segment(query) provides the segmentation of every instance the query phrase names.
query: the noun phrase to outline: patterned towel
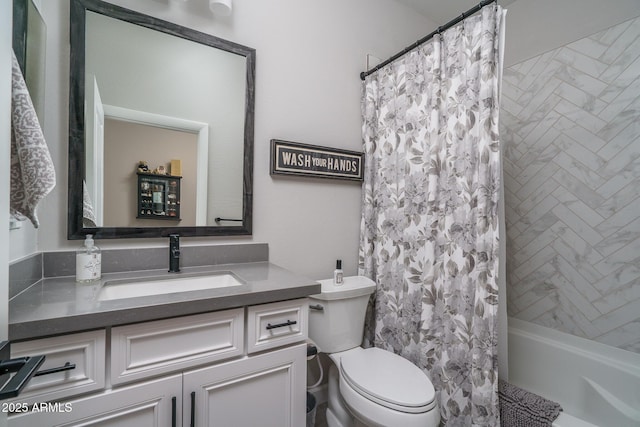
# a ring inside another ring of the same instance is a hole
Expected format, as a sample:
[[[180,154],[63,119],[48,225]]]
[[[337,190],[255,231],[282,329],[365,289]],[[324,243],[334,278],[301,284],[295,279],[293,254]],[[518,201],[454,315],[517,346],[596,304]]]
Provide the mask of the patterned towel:
[[[559,414],[562,409],[560,405],[501,380],[499,380],[498,390],[500,411],[501,427],[550,427]]]
[[[91,199],[90,195],[87,188],[86,182],[83,179],[83,227],[95,227],[97,226],[94,208]]]
[[[35,210],[37,205],[55,186],[56,178],[52,160],[41,129],[28,91],[14,53],[12,68],[12,95],[10,187],[10,212],[16,219],[21,220],[30,219],[35,228],[39,225]]]

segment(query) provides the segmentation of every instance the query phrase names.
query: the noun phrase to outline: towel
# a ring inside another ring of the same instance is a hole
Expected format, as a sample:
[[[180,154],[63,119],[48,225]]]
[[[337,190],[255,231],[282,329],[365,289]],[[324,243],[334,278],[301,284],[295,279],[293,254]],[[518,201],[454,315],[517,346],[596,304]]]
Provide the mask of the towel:
[[[527,391],[499,379],[498,390],[501,426],[506,427],[550,427],[559,414],[562,409],[559,404]]]
[[[36,229],[39,224],[36,214],[36,205],[55,187],[56,181],[54,166],[23,77],[14,53],[12,67],[12,97],[11,130],[10,195],[10,212],[16,219],[21,220],[30,219]]]

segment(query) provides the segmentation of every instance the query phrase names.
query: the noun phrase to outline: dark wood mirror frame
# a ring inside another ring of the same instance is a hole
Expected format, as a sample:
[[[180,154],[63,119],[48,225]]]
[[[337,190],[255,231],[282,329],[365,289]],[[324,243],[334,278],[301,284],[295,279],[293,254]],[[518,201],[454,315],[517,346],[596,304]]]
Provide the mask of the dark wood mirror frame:
[[[68,186],[68,240],[84,239],[85,235],[92,234],[99,239],[165,237],[171,234],[178,234],[182,236],[219,236],[252,235],[252,191],[253,169],[255,72],[255,50],[205,33],[200,32],[98,0],[72,0],[70,10],[70,45],[69,135]],[[84,113],[85,91],[85,33],[86,11],[91,11],[110,17],[243,56],[246,58],[246,87],[244,133],[243,203],[242,226],[192,226],[170,227],[83,227],[83,181],[85,174],[85,120]]]

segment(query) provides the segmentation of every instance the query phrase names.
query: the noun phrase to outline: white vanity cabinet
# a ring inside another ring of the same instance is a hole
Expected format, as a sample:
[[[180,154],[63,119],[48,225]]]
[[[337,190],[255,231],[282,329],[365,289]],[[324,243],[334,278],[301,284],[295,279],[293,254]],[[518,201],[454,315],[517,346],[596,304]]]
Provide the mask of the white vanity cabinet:
[[[183,426],[250,427],[254,426],[267,427],[297,427],[304,426],[306,422],[306,343],[293,346],[201,369],[184,373],[183,391]]]
[[[169,427],[178,426],[181,418],[181,405],[182,375],[178,374],[164,377],[84,397],[50,404],[48,408],[43,405],[39,412],[34,412],[11,415],[8,419],[8,426],[13,427],[91,426],[110,427]]]
[[[14,404],[26,404],[21,410],[8,417],[9,427],[70,426],[182,426],[186,427],[231,426],[297,427],[306,424],[306,350],[308,299],[293,300],[121,326],[90,333],[105,336],[107,345],[102,347],[102,358],[98,357],[97,376],[106,379],[99,390],[76,388],[69,384],[62,395],[32,392],[27,401],[17,397]],[[59,341],[80,333],[45,339],[49,347]],[[45,402],[51,402],[42,408],[44,412],[23,412]],[[36,353],[39,346],[24,344]],[[260,342],[258,347],[246,344]],[[255,327],[247,327],[250,320]]]

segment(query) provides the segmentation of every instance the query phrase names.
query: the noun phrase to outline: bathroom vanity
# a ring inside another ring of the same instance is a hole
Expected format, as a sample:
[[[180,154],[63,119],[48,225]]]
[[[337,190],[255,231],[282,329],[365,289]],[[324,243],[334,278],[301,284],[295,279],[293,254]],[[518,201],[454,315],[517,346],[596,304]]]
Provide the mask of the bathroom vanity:
[[[139,278],[142,284],[151,277],[176,277],[158,272],[110,273],[94,285],[75,284],[70,277],[43,279],[11,300],[10,329],[12,356],[47,355],[41,371],[52,369],[52,373],[35,377],[20,396],[6,403],[14,413],[9,416],[9,426],[93,425],[136,426],[299,426],[305,424],[306,346],[308,327],[308,302],[306,296],[319,292],[320,285],[267,262],[255,262],[186,268],[186,278],[202,275],[232,274],[241,280],[241,285],[136,297],[104,298],[103,288],[126,281],[133,283]]]

